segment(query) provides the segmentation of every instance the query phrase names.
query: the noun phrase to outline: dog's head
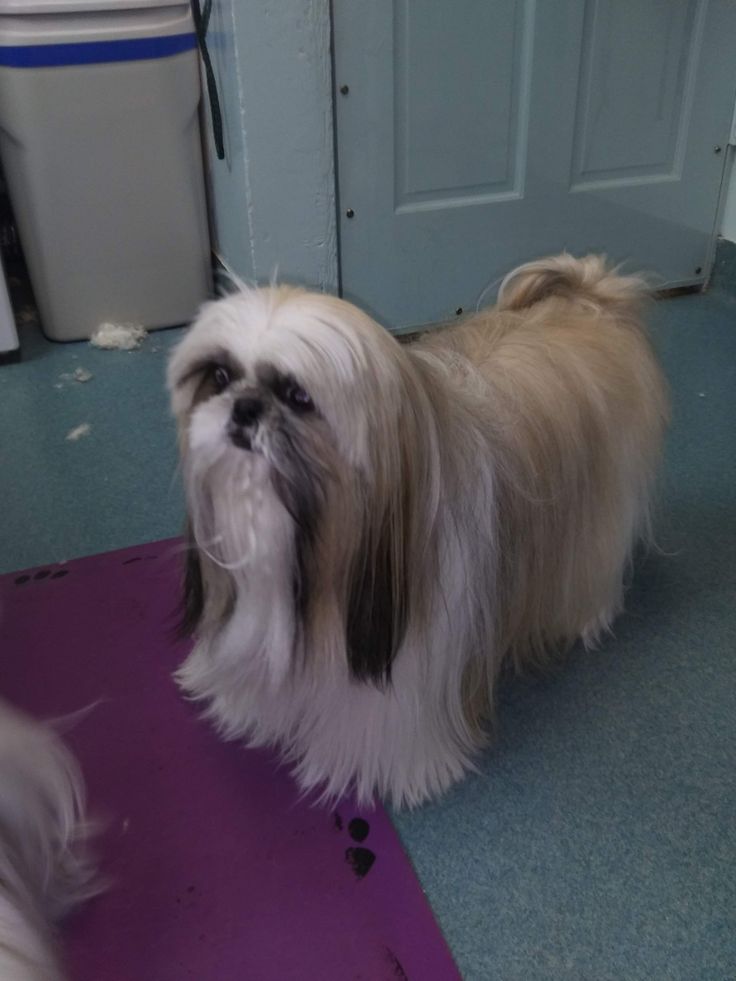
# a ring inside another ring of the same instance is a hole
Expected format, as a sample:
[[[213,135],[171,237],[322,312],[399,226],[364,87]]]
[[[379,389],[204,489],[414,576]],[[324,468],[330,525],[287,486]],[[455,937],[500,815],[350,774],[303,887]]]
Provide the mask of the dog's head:
[[[419,495],[433,496],[425,422],[429,415],[428,397],[414,365],[395,339],[354,306],[339,299],[288,287],[242,291],[207,306],[174,353],[169,366],[169,386],[178,430],[194,551],[189,570],[188,625],[196,629],[207,612],[206,564],[228,575],[234,597],[275,566],[287,566],[295,628],[293,647],[308,656],[323,650],[344,652],[353,675],[378,681],[387,678],[420,585],[418,554],[428,529],[420,527]],[[416,581],[412,584],[408,565],[416,558]]]

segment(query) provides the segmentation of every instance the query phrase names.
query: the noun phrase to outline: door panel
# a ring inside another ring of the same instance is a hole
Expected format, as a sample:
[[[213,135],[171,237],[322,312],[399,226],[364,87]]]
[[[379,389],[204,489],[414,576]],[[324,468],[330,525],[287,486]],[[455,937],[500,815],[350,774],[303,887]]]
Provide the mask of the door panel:
[[[456,17],[450,4],[416,5],[409,0],[399,0],[395,5],[394,55],[395,103],[395,170],[397,210],[405,212],[493,200],[500,194],[519,194],[523,166],[519,153],[526,131],[524,112],[526,105],[524,43],[528,36],[523,0],[504,0],[500,4],[475,4],[461,31],[453,30]],[[436,66],[448,57],[456,69],[451,76],[438,72]]]
[[[641,0],[593,0],[586,5],[583,31],[580,79],[574,139],[572,189],[591,189],[603,181],[622,184],[646,178],[677,179],[681,163],[682,139],[694,76],[694,61],[698,52],[699,32],[695,32],[697,7],[704,7],[695,0],[678,4],[642,4]]]
[[[714,148],[725,145],[736,93],[736,3],[720,0],[461,0],[333,0],[343,293],[371,310],[388,326],[401,327],[440,321],[491,299],[499,277],[520,261],[566,248],[577,253],[595,249],[658,274],[663,286],[703,281],[707,271],[725,155]]]

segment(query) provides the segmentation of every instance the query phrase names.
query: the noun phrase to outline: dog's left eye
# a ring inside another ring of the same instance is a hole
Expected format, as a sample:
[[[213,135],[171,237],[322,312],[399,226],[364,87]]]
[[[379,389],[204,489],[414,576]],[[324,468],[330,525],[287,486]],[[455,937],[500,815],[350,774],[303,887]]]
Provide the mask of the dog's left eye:
[[[217,391],[219,393],[225,390],[231,382],[231,374],[226,366],[218,364],[216,364],[211,367],[210,371],[212,380]]]
[[[292,379],[286,379],[277,394],[280,399],[290,407],[293,411],[303,413],[313,411],[315,407],[312,399],[305,389]]]

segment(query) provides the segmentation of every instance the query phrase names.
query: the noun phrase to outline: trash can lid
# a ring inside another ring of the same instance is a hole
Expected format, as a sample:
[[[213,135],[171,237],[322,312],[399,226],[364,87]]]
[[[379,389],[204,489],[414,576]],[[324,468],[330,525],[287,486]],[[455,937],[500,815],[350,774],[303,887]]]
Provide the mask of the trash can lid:
[[[188,52],[196,48],[196,38],[189,0],[0,0],[0,67],[17,69],[59,67],[82,64],[98,64],[110,61],[152,59]]]
[[[83,13],[104,12],[116,10],[127,10],[180,5],[186,4],[189,0],[0,0],[0,15],[11,15],[71,13]]]

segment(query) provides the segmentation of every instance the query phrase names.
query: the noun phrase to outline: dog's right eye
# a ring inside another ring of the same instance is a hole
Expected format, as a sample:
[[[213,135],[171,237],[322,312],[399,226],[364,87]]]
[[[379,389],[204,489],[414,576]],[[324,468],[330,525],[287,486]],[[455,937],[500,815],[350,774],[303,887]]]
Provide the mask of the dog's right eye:
[[[211,367],[210,371],[212,380],[216,390],[219,393],[225,390],[232,381],[230,371],[224,365],[216,364]]]

